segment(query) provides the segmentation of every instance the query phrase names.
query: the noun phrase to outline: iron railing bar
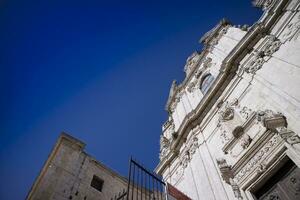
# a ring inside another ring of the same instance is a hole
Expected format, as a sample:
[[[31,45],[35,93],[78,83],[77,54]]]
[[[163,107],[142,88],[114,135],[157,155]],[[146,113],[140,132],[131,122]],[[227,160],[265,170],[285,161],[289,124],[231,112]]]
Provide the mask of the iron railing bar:
[[[143,200],[143,172],[141,168],[141,200]]]
[[[135,175],[135,165],[133,165],[133,176],[132,187],[132,191],[131,200],[133,200],[133,193],[134,189]],[[128,195],[130,196],[130,191],[128,191]]]
[[[151,176],[152,176],[158,181],[163,184],[166,184],[162,181],[152,173],[150,172],[142,166],[135,161],[133,159],[132,162],[140,168]]]
[[[130,159],[129,170],[128,183],[127,190],[129,193],[130,185],[131,171],[132,158],[132,156]],[[127,200],[129,200],[129,195],[127,195]]]
[[[139,175],[139,168],[137,168],[137,178],[136,191],[136,200],[138,200],[138,189]]]

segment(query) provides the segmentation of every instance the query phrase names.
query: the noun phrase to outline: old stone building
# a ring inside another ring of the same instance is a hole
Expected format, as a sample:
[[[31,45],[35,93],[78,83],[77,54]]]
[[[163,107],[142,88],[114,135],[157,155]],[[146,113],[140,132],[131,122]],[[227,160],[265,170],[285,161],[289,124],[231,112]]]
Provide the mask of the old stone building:
[[[69,135],[68,134],[62,133],[42,169],[31,189],[26,199],[31,200],[90,200],[109,200],[115,195],[127,188],[127,180],[93,158],[84,151],[85,144]]]
[[[201,38],[204,47],[202,51],[193,53],[188,59],[184,69],[187,77],[179,84],[174,81],[171,87],[166,109],[169,114],[168,120],[163,124],[160,142],[160,161],[155,171],[162,175],[165,181],[170,183],[195,200],[229,200],[238,199],[255,200],[276,199],[293,200],[300,199],[300,102],[300,25],[299,0],[256,0],[252,3],[264,11],[261,18],[251,26],[235,26],[223,19],[215,27]]]

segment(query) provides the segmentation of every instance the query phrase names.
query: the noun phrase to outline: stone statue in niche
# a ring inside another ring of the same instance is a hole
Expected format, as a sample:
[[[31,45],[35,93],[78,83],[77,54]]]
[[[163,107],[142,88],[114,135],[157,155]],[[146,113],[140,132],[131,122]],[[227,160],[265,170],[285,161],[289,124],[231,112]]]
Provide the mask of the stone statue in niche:
[[[198,138],[195,136],[193,136],[189,144],[189,154],[192,155],[195,153],[198,147]]]
[[[189,151],[184,151],[182,156],[181,159],[181,164],[183,168],[186,168],[190,160],[190,156]]]
[[[166,155],[170,146],[170,142],[165,136],[161,135],[160,140],[160,159],[163,159]]]

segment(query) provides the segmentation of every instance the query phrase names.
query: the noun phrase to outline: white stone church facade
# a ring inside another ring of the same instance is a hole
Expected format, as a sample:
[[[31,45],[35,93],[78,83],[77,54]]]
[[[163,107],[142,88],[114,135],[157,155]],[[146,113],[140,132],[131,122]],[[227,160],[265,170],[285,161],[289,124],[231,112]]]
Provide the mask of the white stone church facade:
[[[222,19],[219,24],[200,39],[204,46],[203,51],[194,53],[188,58],[184,69],[186,76],[182,83],[177,84],[175,80],[172,84],[166,107],[169,117],[163,125],[160,143],[160,162],[155,169],[157,173],[162,175],[165,181],[170,183],[193,199],[197,200],[270,199],[300,199],[300,70],[300,0],[257,0],[252,3],[264,11],[260,19],[250,27],[246,26],[237,27]]]

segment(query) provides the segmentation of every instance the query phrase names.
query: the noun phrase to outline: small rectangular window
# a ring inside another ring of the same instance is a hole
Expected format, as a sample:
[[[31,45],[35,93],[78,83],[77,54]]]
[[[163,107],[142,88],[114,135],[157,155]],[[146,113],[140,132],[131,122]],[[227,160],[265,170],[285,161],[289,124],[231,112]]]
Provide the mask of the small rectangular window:
[[[101,192],[102,192],[102,189],[104,182],[103,180],[95,175],[94,175],[92,180],[91,182],[91,186]]]

